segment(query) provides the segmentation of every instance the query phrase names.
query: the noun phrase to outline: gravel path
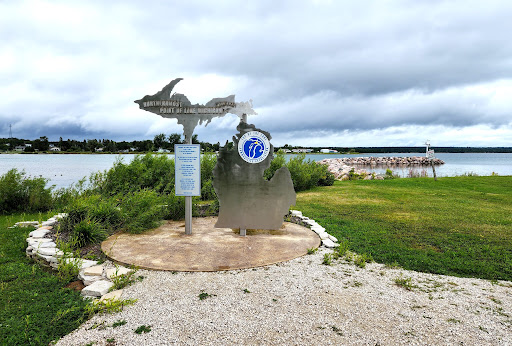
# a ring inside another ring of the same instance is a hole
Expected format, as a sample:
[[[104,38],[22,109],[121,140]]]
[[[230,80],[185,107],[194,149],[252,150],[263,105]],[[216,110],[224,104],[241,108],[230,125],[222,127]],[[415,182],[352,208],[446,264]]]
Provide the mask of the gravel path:
[[[380,264],[372,263],[361,269],[350,263],[339,261],[330,266],[322,265],[323,254],[332,251],[321,248],[317,253],[282,263],[254,269],[207,273],[176,273],[140,270],[145,279],[125,289],[122,299],[137,298],[138,302],[119,313],[95,316],[77,330],[61,339],[56,345],[84,345],[94,341],[98,345],[166,345],[170,344],[203,345],[256,344],[261,345],[356,345],[367,344],[376,345],[417,344],[512,345],[512,282],[493,283],[486,280],[460,278],[387,268]],[[133,331],[142,325],[151,326],[151,332],[138,334]],[[411,291],[396,284],[396,278],[401,278],[412,286]],[[113,328],[112,323],[126,319],[126,324]],[[202,292],[211,295],[203,300],[198,299]]]

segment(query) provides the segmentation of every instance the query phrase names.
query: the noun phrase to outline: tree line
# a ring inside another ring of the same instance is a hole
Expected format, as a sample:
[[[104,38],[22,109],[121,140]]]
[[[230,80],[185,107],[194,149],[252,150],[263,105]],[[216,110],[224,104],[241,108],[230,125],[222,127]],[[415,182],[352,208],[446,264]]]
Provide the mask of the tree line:
[[[174,151],[174,145],[183,143],[184,139],[179,133],[173,133],[169,135],[161,133],[154,136],[153,140],[148,139],[139,141],[117,141],[106,139],[85,139],[81,141],[69,139],[65,140],[61,137],[58,141],[51,141],[45,136],[32,140],[13,138],[0,138],[0,152],[8,152],[15,151],[16,147],[23,147],[22,152],[47,152],[53,147],[58,147],[60,152],[117,152],[134,152],[141,153],[157,151]],[[311,153],[318,153],[322,149],[333,149],[340,153],[358,154],[371,153],[422,153],[426,150],[424,146],[418,147],[313,147],[293,146],[286,144],[281,147],[274,147],[275,151],[282,149],[290,150],[297,149],[311,149]],[[433,147],[431,148],[440,153],[512,153],[512,147]],[[200,144],[202,150],[215,152],[219,150],[219,143],[214,144],[207,142],[199,141],[198,135],[193,135],[192,140],[192,144]],[[232,141],[227,144],[233,146]]]

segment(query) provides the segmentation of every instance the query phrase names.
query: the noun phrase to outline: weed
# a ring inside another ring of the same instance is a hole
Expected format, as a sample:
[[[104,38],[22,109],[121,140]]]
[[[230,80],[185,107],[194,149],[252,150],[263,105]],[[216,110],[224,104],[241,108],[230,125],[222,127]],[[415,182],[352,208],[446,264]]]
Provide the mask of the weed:
[[[74,253],[64,253],[64,256],[58,259],[57,274],[62,283],[67,283],[76,280],[77,277],[82,266],[83,260],[79,256],[78,251]]]
[[[211,295],[205,292],[201,292],[198,296],[200,300],[203,300],[210,297],[214,296],[216,295]]]
[[[491,299],[494,303],[498,304],[502,304],[502,301],[497,299],[494,297],[490,297],[490,301]]]
[[[138,299],[128,299],[124,300],[112,299],[105,299],[105,300],[90,302],[86,307],[86,311],[91,318],[94,314],[111,313],[118,312],[122,311],[125,306],[133,305]]]
[[[137,268],[133,268],[132,271],[126,274],[117,275],[117,272],[118,268],[116,265],[116,270],[115,274],[111,277],[111,280],[114,285],[110,288],[110,291],[121,289],[130,285],[137,281],[140,281],[144,278],[141,276],[135,277],[135,275],[138,270]]]
[[[340,245],[335,248],[333,254],[333,258],[336,259],[344,257],[347,253],[349,249],[349,243],[346,239],[342,239],[340,242]]]
[[[307,254],[310,255],[311,255],[317,252],[318,250],[318,248],[308,248],[307,250]]]
[[[331,265],[332,263],[332,254],[326,254],[328,253],[324,254],[323,260],[322,264],[327,265]]]
[[[333,331],[337,334],[341,336],[343,336],[344,335],[341,330],[342,329],[340,329],[335,326],[331,326],[332,331]]]
[[[401,268],[398,262],[396,261],[395,261],[391,263],[386,263],[385,266],[386,268],[391,269],[399,269]]]
[[[277,302],[277,299],[273,298],[272,300],[273,302]]]
[[[394,281],[397,286],[405,288],[407,290],[411,291],[415,288],[417,288],[417,286],[412,284],[412,279],[413,278],[400,276],[395,278]]]
[[[361,255],[356,255],[354,259],[354,263],[359,267],[361,268],[365,268],[367,262],[368,263],[373,262],[373,258],[372,258],[371,254],[367,254],[365,253]]]
[[[451,318],[447,319],[447,322],[454,323],[461,323],[461,321],[457,319]]]
[[[246,293],[251,293],[248,289],[244,289],[243,292]]]
[[[149,325],[142,325],[133,331],[137,334],[148,333],[151,331],[151,326]]]
[[[106,339],[107,345],[108,346],[113,346],[117,343],[115,343],[115,338],[108,338]]]
[[[125,320],[119,320],[115,322],[112,325],[113,329],[114,328],[125,325],[126,323],[127,325],[127,321]]]
[[[489,333],[489,331],[485,328],[483,326],[479,326],[479,329],[487,333]]]

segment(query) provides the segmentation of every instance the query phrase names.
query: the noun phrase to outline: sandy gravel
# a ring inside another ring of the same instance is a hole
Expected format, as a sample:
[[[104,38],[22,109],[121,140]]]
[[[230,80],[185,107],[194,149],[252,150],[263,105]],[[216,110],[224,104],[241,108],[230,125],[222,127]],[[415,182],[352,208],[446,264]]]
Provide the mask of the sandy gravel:
[[[116,345],[166,345],[170,344],[207,345],[255,344],[262,345],[357,345],[366,344],[377,345],[416,344],[512,345],[512,283],[460,278],[387,268],[380,264],[372,263],[361,269],[347,262],[335,262],[332,266],[321,265],[323,254],[331,250],[321,249],[316,254],[261,268],[211,273],[176,273],[140,270],[145,280],[125,289],[122,299],[135,298],[139,301],[118,314],[98,315],[85,323],[77,330],[61,339],[57,345],[84,345],[93,341],[98,345],[106,345],[108,339],[114,339]],[[396,285],[395,278],[411,278],[412,291]],[[142,325],[151,326],[151,332],[138,334],[133,331]],[[126,325],[114,328],[112,322],[126,320]],[[202,301],[198,298],[202,292],[212,295]]]
[[[170,344],[205,345],[255,344],[262,345],[359,345],[363,344],[380,345],[447,345],[512,345],[512,282],[493,283],[485,280],[460,278],[387,268],[381,264],[371,263],[364,270],[346,262],[337,262],[330,266],[321,265],[323,254],[331,250],[321,249],[317,253],[279,264],[253,269],[211,273],[176,273],[140,270],[144,280],[125,289],[122,299],[135,298],[139,301],[118,314],[98,315],[85,323],[77,330],[61,339],[56,345],[84,345],[94,341],[98,345],[166,345]],[[411,279],[412,291],[395,285],[395,278]],[[142,325],[151,326],[151,332],[138,334],[133,331]],[[127,324],[113,328],[113,322],[126,320]],[[199,296],[202,292],[210,294],[208,298],[200,301]],[[107,339],[114,339],[115,343],[107,343]]]

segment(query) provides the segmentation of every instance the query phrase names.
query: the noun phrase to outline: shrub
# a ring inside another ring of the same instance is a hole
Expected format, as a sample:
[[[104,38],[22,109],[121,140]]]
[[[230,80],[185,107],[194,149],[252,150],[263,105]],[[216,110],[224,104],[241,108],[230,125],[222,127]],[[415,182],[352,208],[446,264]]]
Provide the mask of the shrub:
[[[388,168],[388,170],[387,168],[384,176],[384,179],[393,179],[398,178],[398,176],[394,174],[392,170]]]
[[[124,197],[120,206],[124,223],[123,227],[130,233],[139,233],[145,230],[158,227],[160,222],[165,214],[164,198],[152,190],[142,190],[130,194]]]
[[[71,234],[77,241],[77,246],[82,247],[91,243],[97,243],[105,239],[108,235],[103,225],[94,218],[87,218],[80,221],[74,225]]]
[[[335,176],[332,172],[328,171],[327,166],[324,165],[325,168],[326,166],[325,176],[319,179],[321,180],[318,181],[318,185],[323,186],[331,186],[333,185],[335,180]]]
[[[137,155],[130,163],[126,164],[120,158],[115,162],[113,167],[107,171],[101,172],[91,175],[90,180],[92,188],[96,191],[105,196],[111,196],[130,193],[145,189],[150,189],[154,190],[158,193],[168,193],[174,186],[174,160],[165,155],[159,155],[147,154],[145,155]]]
[[[286,165],[289,170],[290,171],[295,190],[296,192],[301,191],[309,189],[318,185],[320,180],[321,179],[326,177],[327,171],[327,166],[319,164],[314,161],[305,159],[305,154],[300,154],[290,159]]]
[[[46,211],[51,209],[53,205],[53,201],[52,197],[51,188],[45,188],[48,180],[44,178],[29,178],[25,177],[25,172],[19,172],[15,167],[0,177],[0,212],[7,212],[24,211],[29,212]]]
[[[270,166],[264,173],[264,178],[268,180],[270,180],[273,176],[277,170],[286,164],[285,154],[284,151],[280,150],[275,154],[273,161],[272,159]]]

